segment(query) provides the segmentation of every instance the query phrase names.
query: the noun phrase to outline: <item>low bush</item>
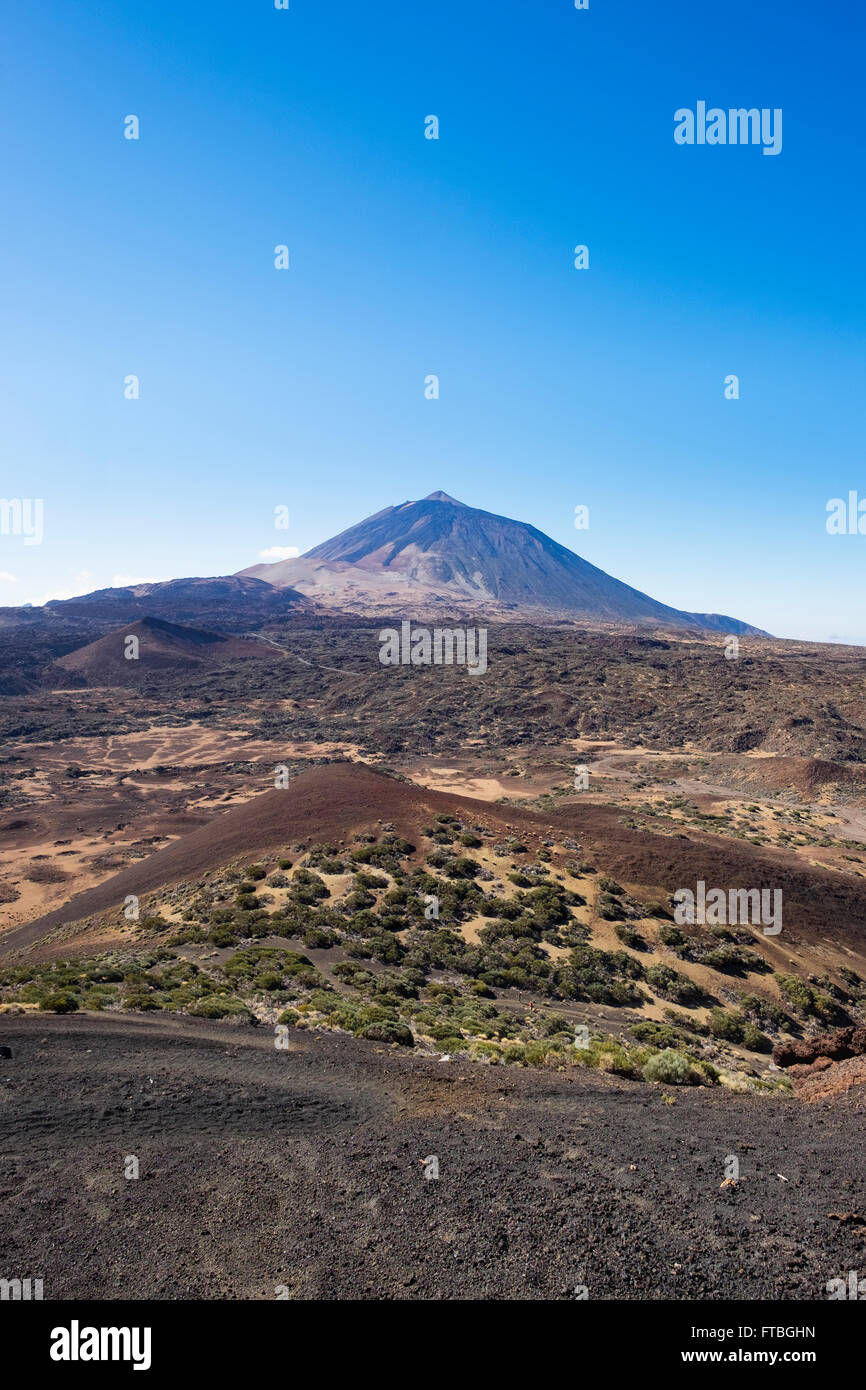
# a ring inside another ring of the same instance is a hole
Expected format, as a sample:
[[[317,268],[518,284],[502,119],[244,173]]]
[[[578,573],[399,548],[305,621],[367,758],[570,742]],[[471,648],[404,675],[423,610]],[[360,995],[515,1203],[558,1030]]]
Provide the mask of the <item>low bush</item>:
[[[645,1081],[671,1085],[699,1085],[702,1078],[700,1071],[687,1056],[677,1051],[667,1049],[653,1055],[644,1065],[642,1072]]]

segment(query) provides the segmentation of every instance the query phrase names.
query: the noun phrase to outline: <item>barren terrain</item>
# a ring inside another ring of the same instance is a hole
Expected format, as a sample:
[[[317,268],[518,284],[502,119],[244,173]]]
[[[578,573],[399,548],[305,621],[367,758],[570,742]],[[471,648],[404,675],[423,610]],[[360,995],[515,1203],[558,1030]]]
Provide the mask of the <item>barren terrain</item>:
[[[5,1020],[12,1059],[1,1062],[3,1251],[22,1276],[44,1277],[47,1298],[575,1299],[653,1299],[822,1299],[829,1280],[861,1266],[866,1198],[862,1165],[851,1164],[863,1136],[863,1091],[813,1106],[730,1095],[721,1108],[709,1092],[681,1090],[669,1106],[658,1091],[592,1073],[578,1086],[554,1074],[495,1069],[395,1054],[341,1035],[296,1036],[285,1053],[275,1050],[271,1033],[176,1018],[42,1018]],[[740,1154],[741,1180],[723,1187],[726,1159]],[[424,1158],[438,1157],[439,1180],[425,1179]],[[139,1159],[139,1179],[123,1176],[129,1155]]]
[[[490,632],[490,670],[477,678],[458,668],[382,669],[376,629],[352,620],[264,624],[272,656],[154,669],[136,684],[70,686],[45,634],[45,664],[0,703],[0,1036],[13,1055],[1,1062],[7,1196],[1,1246],[46,1280],[46,1297],[334,1297],[569,1297],[583,1284],[594,1298],[822,1298],[827,1281],[856,1267],[866,1221],[857,1139],[866,1093],[866,721],[864,653],[743,637],[738,663],[710,636],[510,625]],[[674,924],[674,893],[702,881],[718,889],[777,889],[784,898],[784,930],[768,936],[757,922],[682,930]],[[36,1229],[41,1200],[51,1205],[54,1247]],[[122,1177],[126,1154],[141,1157],[140,1181]],[[729,1156],[738,1156],[742,1178],[722,1186]],[[424,1179],[425,1156],[439,1156],[440,1180]]]

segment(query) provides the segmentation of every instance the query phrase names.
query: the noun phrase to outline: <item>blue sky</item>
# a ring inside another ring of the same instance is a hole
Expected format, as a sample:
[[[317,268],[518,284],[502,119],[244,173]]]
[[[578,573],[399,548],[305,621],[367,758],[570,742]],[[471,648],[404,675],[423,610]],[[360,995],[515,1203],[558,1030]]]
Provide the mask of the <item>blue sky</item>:
[[[866,642],[863,593],[866,535],[828,536],[826,501],[866,487],[863,439],[866,367],[861,70],[866,21],[847,1],[731,0],[726,6],[598,0],[577,12],[571,0],[368,0],[293,0],[287,13],[267,1],[50,2],[7,9],[0,34],[0,163],[5,209],[0,227],[2,496],[44,498],[44,543],[0,534],[0,605],[83,591],[117,580],[236,572],[276,545],[306,549],[377,509],[441,488],[470,504],[530,522],[624,581],[683,609],[727,612],[786,636]],[[783,108],[783,153],[766,158],[758,147],[678,147],[673,139],[675,109],[708,105]],[[590,246],[590,270],[574,270],[572,247]],[[575,505],[590,506],[590,530],[574,531]],[[275,245],[290,246],[291,269],[274,270]],[[122,138],[126,115],[140,117],[141,139]],[[440,376],[440,400],[424,399],[424,377]],[[289,532],[273,529],[275,506],[290,508]],[[140,400],[123,399],[126,375],[140,377]],[[440,140],[424,140],[426,115],[440,117]],[[724,399],[727,374],[739,375],[740,400]]]

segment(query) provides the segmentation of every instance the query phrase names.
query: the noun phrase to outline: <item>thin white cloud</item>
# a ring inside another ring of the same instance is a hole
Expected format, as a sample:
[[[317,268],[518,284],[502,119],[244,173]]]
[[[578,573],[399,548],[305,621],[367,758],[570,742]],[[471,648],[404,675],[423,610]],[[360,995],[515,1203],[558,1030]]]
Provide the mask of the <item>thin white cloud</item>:
[[[38,607],[52,600],[63,600],[80,596],[93,589],[92,575],[89,571],[83,570],[76,573],[70,586],[51,590],[36,601]]]
[[[151,577],[139,577],[128,574],[119,573],[112,576],[109,587],[115,588],[128,587],[133,587],[140,584],[147,584],[161,582]]]
[[[266,561],[279,561],[298,557],[300,553],[299,548],[293,546],[287,547],[273,546],[259,552],[259,559]]]
[[[19,582],[16,576],[6,571],[0,571],[0,582],[7,583],[16,584]]]

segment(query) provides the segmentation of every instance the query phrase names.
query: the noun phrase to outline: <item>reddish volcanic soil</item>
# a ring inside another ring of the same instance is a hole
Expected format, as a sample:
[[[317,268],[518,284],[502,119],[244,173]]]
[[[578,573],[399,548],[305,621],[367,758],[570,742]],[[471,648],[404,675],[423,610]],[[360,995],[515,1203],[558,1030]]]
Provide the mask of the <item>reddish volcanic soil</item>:
[[[357,831],[378,832],[385,821],[417,844],[421,830],[439,810],[455,812],[468,822],[482,824],[503,838],[516,831],[534,846],[544,837],[561,843],[567,836],[579,841],[581,855],[621,881],[651,891],[670,892],[701,880],[714,887],[780,887],[784,896],[784,933],[779,939],[765,938],[768,953],[784,961],[786,948],[826,940],[862,952],[866,946],[866,880],[815,867],[805,868],[793,852],[761,848],[696,831],[685,837],[660,836],[623,825],[621,812],[611,807],[572,802],[545,813],[436,792],[391,778],[362,764],[343,762],[320,765],[291,780],[286,790],[271,790],[241,806],[231,809],[39,919],[6,932],[0,940],[0,955],[34,942],[58,926],[119,905],[127,894],[141,894],[195,878],[207,871],[297,842],[341,842]]]

